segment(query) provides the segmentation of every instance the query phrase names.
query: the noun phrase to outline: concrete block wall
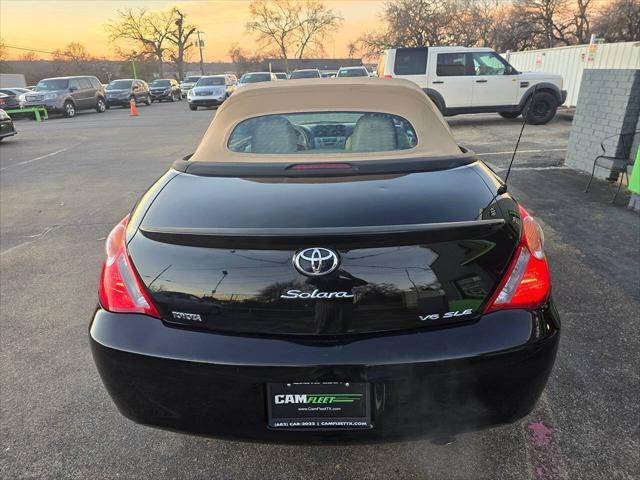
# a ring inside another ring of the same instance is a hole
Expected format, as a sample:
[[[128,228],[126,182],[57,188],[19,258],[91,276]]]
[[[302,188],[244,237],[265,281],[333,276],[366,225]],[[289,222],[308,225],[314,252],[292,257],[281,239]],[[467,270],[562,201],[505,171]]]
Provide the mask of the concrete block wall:
[[[593,165],[594,158],[601,153],[600,143],[604,137],[638,129],[640,119],[640,69],[588,69],[584,71],[570,135],[567,154],[565,162],[567,166],[590,173]],[[630,152],[623,152],[622,143],[612,139],[605,144],[608,148],[607,153],[630,155]],[[602,168],[597,168],[596,175],[601,178],[607,177],[610,173]],[[632,142],[637,145],[638,137]]]

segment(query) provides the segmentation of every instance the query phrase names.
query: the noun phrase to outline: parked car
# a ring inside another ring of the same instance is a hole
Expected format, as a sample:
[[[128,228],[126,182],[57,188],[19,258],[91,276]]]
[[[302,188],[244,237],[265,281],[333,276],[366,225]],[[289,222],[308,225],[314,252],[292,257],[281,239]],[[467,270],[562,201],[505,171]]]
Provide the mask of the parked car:
[[[237,87],[240,88],[248,84],[273,81],[277,80],[276,74],[269,72],[249,72],[242,75],[238,83]]]
[[[0,109],[15,109],[20,108],[19,100],[18,96],[14,95],[9,95],[0,90]]]
[[[151,97],[151,101],[160,101],[164,100],[174,102],[182,99],[179,83],[174,79],[155,79],[149,87]]]
[[[378,62],[378,76],[386,78],[405,78],[418,84],[445,115],[452,115],[464,113],[477,113],[496,112],[506,118],[517,118],[527,108],[527,121],[533,124],[545,124],[553,118],[557,109],[566,100],[566,90],[563,90],[563,80],[560,75],[540,72],[520,72],[494,51],[488,48],[442,47],[387,49]]]
[[[294,70],[290,75],[289,79],[293,80],[294,79],[322,78],[320,72],[318,69],[301,69],[299,70]]]
[[[354,66],[352,67],[341,67],[338,71],[336,77],[369,77],[369,73],[365,66]]]
[[[202,106],[219,106],[235,91],[237,80],[236,75],[226,74],[220,74],[218,75],[204,76],[199,79],[195,86],[188,91],[187,98],[189,107],[193,112]]]
[[[15,109],[20,108],[20,96],[27,93],[32,91],[26,88],[14,87],[10,88],[0,88],[0,94],[5,95],[10,98],[5,98],[4,101],[0,100],[0,108]]]
[[[320,73],[322,78],[332,78],[336,77],[337,71],[333,70],[330,70],[326,71],[321,71]]]
[[[12,120],[10,116],[2,109],[0,109],[0,141],[7,137],[12,136],[18,134],[15,128]]]
[[[183,98],[186,98],[187,94],[187,93],[197,82],[201,77],[200,75],[193,76],[193,75],[185,78],[180,84],[181,93]]]
[[[145,81],[138,79],[118,79],[109,83],[106,90],[108,103],[111,107],[117,105],[129,108],[130,104],[130,100],[134,99],[135,103],[144,103],[149,106],[152,102],[152,99],[149,87]]]
[[[34,91],[22,94],[20,98],[21,107],[44,106],[48,111],[61,113],[66,117],[74,117],[79,110],[94,109],[99,113],[105,112],[107,105],[106,94],[102,85],[95,76],[70,76],[66,77],[45,78],[37,83]]]
[[[324,82],[267,82],[237,91],[218,111],[194,154],[173,164],[108,236],[96,310],[89,331],[92,355],[108,392],[123,415],[141,424],[209,436],[285,443],[403,440],[413,437],[447,437],[469,430],[516,421],[532,411],[552,370],[560,335],[560,320],[550,295],[551,286],[540,226],[480,158],[458,146],[437,108],[415,84],[402,80],[340,78]]]
[[[274,75],[275,75],[277,80],[287,80],[288,78],[287,74],[284,72],[275,72]]]

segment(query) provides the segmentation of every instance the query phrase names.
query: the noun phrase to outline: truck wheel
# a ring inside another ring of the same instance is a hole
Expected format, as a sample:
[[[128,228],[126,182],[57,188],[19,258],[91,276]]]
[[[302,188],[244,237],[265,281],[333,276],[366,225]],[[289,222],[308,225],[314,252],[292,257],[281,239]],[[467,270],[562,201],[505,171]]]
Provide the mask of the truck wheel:
[[[97,100],[96,106],[96,110],[98,113],[102,113],[106,111],[107,107],[105,100],[101,97],[100,96]]]
[[[76,109],[75,106],[72,101],[68,100],[64,102],[63,109],[63,113],[64,117],[69,118],[70,118],[74,117],[76,113]]]
[[[498,112],[501,117],[509,119],[514,119],[520,116],[521,112]]]
[[[198,107],[196,106],[198,105],[194,105],[190,104],[189,106],[190,110],[195,111],[196,111]]]
[[[558,103],[554,95],[547,92],[539,92],[533,96],[528,107],[527,120],[530,123],[536,125],[546,124],[554,117],[557,111]]]

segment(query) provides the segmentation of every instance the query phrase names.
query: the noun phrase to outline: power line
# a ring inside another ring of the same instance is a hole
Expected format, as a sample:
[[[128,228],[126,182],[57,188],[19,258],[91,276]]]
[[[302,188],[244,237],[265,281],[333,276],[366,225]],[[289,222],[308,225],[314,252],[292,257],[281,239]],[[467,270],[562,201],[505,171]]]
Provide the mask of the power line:
[[[9,45],[5,43],[5,44],[1,45],[6,48],[12,48],[15,50],[23,50],[27,52],[48,53],[46,54],[53,55],[62,55],[66,57],[72,57],[74,56],[59,50],[54,52],[50,52],[47,50],[39,50],[34,48],[20,47],[16,46],[18,45]]]
[[[42,50],[23,47],[15,46],[16,45],[3,44],[4,47],[9,48],[26,51],[49,54],[60,54],[70,56],[72,55],[68,55],[63,52],[58,52],[46,51]]]

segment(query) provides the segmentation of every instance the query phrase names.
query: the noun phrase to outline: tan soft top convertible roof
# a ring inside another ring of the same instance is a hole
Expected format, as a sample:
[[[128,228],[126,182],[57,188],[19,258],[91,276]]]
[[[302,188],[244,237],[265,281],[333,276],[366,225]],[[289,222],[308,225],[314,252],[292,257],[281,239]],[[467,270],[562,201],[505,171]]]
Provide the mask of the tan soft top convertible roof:
[[[286,162],[307,161],[366,160],[461,155],[461,150],[453,139],[447,124],[435,106],[417,85],[409,81],[398,79],[356,78],[309,79],[266,82],[246,86],[234,93],[218,110],[191,160],[203,162]],[[293,154],[272,154],[233,152],[227,148],[228,139],[236,125],[246,119],[265,115],[323,111],[381,112],[400,116],[410,122],[415,130],[418,142],[415,148],[382,152],[331,152],[323,155],[315,154],[311,157],[303,151]]]

